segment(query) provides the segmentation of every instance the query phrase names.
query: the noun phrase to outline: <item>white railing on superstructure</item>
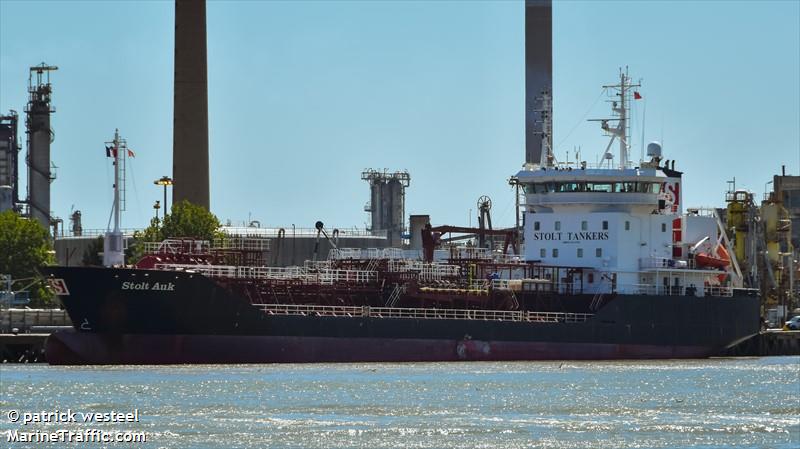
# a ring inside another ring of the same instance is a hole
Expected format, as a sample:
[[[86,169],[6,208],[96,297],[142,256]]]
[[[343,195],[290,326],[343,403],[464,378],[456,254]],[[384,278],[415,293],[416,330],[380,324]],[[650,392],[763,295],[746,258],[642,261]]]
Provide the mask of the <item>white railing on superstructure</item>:
[[[145,253],[154,254],[206,254],[213,250],[233,250],[256,251],[264,252],[269,250],[271,242],[267,239],[258,237],[248,237],[234,236],[215,240],[213,244],[205,240],[179,239],[169,239],[159,242],[140,242]]]
[[[295,266],[289,267],[264,267],[238,266],[234,276],[225,276],[228,277],[234,277],[248,279],[277,279],[281,280],[300,279],[308,278],[309,272],[308,268]]]
[[[686,212],[687,215],[691,215],[709,217],[717,217],[716,208],[705,206],[707,207],[701,207],[687,208]]]
[[[522,280],[498,279],[491,279],[491,285],[493,289],[504,290],[509,290],[512,288],[512,284],[517,283],[521,291],[521,286]]]
[[[498,253],[494,254],[492,258],[494,262],[498,263],[507,264],[525,264],[524,256],[521,254],[506,254]]]
[[[345,282],[368,283],[377,281],[377,272],[373,271],[357,270],[346,270],[333,269],[329,270],[322,270],[316,273],[309,273],[309,276],[317,276],[321,284],[331,284],[335,282]]]
[[[698,296],[702,296],[725,297],[733,297],[733,288],[722,286],[671,286],[648,284],[632,284],[630,285],[622,285],[617,287],[618,293],[649,295],[676,296]]]
[[[219,278],[293,280],[311,284],[329,285],[335,282],[371,283],[377,281],[378,272],[365,270],[321,269],[312,269],[305,267],[262,267],[240,266],[172,264],[156,264],[155,269],[178,271],[201,274],[208,277]],[[458,291],[471,290],[477,292],[488,292],[490,286],[497,290],[544,291],[566,294],[581,293],[580,283],[558,283],[545,279],[526,279],[510,280],[506,279],[482,280],[474,280],[466,285],[448,283],[446,279],[428,279],[431,284],[420,287],[420,291]],[[733,288],[724,286],[668,286],[652,284],[618,284],[611,292],[611,283],[596,284],[584,284],[582,293],[591,294],[602,293],[672,296],[700,296],[733,297]]]
[[[609,294],[613,293],[620,294],[672,296],[700,296],[733,297],[733,287],[717,286],[668,286],[652,284],[620,284],[616,286],[614,292],[610,291],[613,285],[604,278],[600,282],[592,284],[584,284],[582,293],[591,294]],[[503,279],[493,279],[491,283],[493,289],[502,290],[515,290],[528,291],[536,284],[541,284],[546,291],[562,293],[580,293],[580,283],[557,283],[544,279],[519,279],[515,280]]]
[[[582,313],[483,310],[421,308],[338,306],[302,305],[276,304],[259,304],[254,306],[271,315],[328,316],[337,317],[405,318],[418,319],[482,320],[487,321],[503,321],[555,323],[578,323],[587,321],[594,314]]]
[[[419,280],[424,281],[431,281],[457,277],[460,275],[460,266],[454,265],[422,262],[417,260],[409,260],[397,259],[388,261],[388,272],[409,272],[418,273]]]
[[[319,270],[311,270],[304,267],[263,267],[241,266],[207,265],[165,264],[157,264],[155,268],[201,274],[208,277],[217,278],[295,280],[312,284],[316,283],[324,285],[329,285],[335,282],[369,283],[377,281],[377,271],[325,269]]]
[[[695,269],[696,265],[694,260],[676,260],[671,258],[653,257],[649,257],[645,258],[640,258],[640,268],[644,269],[648,268],[679,269]]]
[[[466,284],[456,283],[451,283],[444,281],[434,281],[430,284],[424,286],[420,286],[419,291],[425,293],[448,293],[457,294],[480,295],[488,295],[490,283],[485,280],[481,280],[477,281],[472,281]]]
[[[328,260],[340,260],[347,259],[362,260],[385,259],[391,260],[398,259],[413,259],[416,257],[408,257],[418,255],[416,251],[408,251],[398,248],[334,248],[329,251]]]
[[[471,247],[463,246],[455,246],[449,248],[451,259],[492,259],[493,255],[492,250],[488,248]]]

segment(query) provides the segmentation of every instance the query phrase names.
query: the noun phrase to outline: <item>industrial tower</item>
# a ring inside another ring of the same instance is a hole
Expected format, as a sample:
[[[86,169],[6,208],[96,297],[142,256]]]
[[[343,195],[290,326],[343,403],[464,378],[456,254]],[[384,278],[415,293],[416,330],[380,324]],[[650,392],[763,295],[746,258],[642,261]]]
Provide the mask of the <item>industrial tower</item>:
[[[50,72],[59,68],[43,63],[30,68],[29,85],[29,100],[25,109],[26,115],[28,181],[28,196],[27,200],[29,216],[38,221],[48,230],[52,221],[50,205],[50,184],[55,179],[55,175],[51,170],[50,145],[55,137],[50,124],[50,114],[55,112],[55,108],[51,104],[52,87],[50,81]]]
[[[19,151],[18,128],[18,116],[16,111],[11,110],[7,116],[0,116],[0,212],[14,208],[19,201],[18,190],[18,155]]]
[[[209,178],[207,66],[206,14],[205,0],[175,0],[174,104],[173,155],[173,204],[185,200],[208,209],[210,205]]]
[[[361,179],[370,182],[371,201],[365,206],[365,211],[371,213],[371,222],[370,231],[386,230],[390,247],[400,247],[403,243],[405,208],[405,188],[410,185],[410,174],[406,171],[398,171],[391,173],[386,170],[382,171],[368,169],[362,172]]]
[[[552,7],[551,0],[526,0],[525,5],[525,81],[526,115],[526,164],[539,164],[542,159],[543,147],[547,140],[552,143],[552,135],[548,135],[547,123],[543,122],[541,108],[542,103],[541,96],[545,95],[552,96]],[[552,118],[552,105],[548,105],[550,109],[548,116]]]

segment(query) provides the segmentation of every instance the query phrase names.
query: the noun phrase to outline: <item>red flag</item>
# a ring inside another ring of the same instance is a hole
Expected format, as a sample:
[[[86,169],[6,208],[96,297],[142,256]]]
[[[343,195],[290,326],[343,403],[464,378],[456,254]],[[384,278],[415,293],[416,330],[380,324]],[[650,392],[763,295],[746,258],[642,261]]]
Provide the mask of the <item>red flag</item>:
[[[634,99],[637,100],[642,99],[642,97],[639,93],[638,91],[634,91]]]
[[[130,149],[127,149],[127,153],[128,157],[135,157],[135,153]]]

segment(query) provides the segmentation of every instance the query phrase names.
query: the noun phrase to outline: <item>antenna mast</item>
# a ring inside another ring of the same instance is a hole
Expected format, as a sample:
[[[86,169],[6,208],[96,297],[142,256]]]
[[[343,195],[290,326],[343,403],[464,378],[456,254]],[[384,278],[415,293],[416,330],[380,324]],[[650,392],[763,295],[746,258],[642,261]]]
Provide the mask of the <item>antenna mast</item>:
[[[107,231],[105,235],[104,242],[103,264],[108,267],[124,265],[124,241],[122,233],[120,229],[121,217],[121,212],[125,210],[125,161],[127,157],[128,148],[125,140],[120,138],[118,130],[116,128],[114,138],[111,142],[106,142],[107,157],[113,157],[114,173],[114,193],[113,214],[114,226],[113,231]]]
[[[552,97],[549,90],[543,90],[537,99],[541,101],[541,108],[533,112],[539,112],[542,119],[537,122],[541,124],[541,131],[535,134],[540,134],[541,140],[541,154],[539,164],[542,167],[553,167],[556,161],[553,153],[552,142]]]
[[[601,121],[601,127],[611,138],[604,154],[603,159],[613,159],[609,151],[615,139],[619,139],[619,161],[618,165],[620,169],[628,168],[630,164],[629,154],[630,146],[628,135],[630,130],[628,122],[629,108],[632,93],[631,89],[635,87],[640,87],[640,84],[632,84],[626,68],[624,72],[620,68],[620,80],[619,84],[602,86],[606,89],[613,89],[613,95],[619,98],[611,101],[612,105],[612,112],[614,117],[602,119],[593,119],[589,121]],[[608,121],[617,121],[617,127],[611,127]]]

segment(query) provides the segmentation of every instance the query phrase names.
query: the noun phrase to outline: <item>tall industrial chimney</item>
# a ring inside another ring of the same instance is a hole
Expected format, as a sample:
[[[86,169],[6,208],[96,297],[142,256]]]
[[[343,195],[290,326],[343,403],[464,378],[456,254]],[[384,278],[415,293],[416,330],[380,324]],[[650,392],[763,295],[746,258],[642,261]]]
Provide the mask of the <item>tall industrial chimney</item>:
[[[175,0],[175,52],[173,158],[173,204],[183,199],[197,205],[210,209],[209,178],[208,132],[206,13],[205,0]]]
[[[551,0],[525,0],[525,58],[526,74],[525,78],[526,94],[526,163],[536,164],[540,163],[542,151],[542,135],[544,131],[542,125],[542,95],[552,96],[552,9]],[[552,143],[552,135],[548,140]],[[546,113],[551,114],[552,110]]]
[[[49,77],[51,71],[57,70],[57,67],[43,63],[30,68],[29,85],[29,100],[25,110],[28,145],[27,161],[28,167],[28,196],[29,216],[38,221],[44,228],[49,229],[51,224],[50,185],[55,178],[55,174],[51,170],[50,145],[54,136],[50,123],[50,114],[56,111],[51,105],[52,88]]]

